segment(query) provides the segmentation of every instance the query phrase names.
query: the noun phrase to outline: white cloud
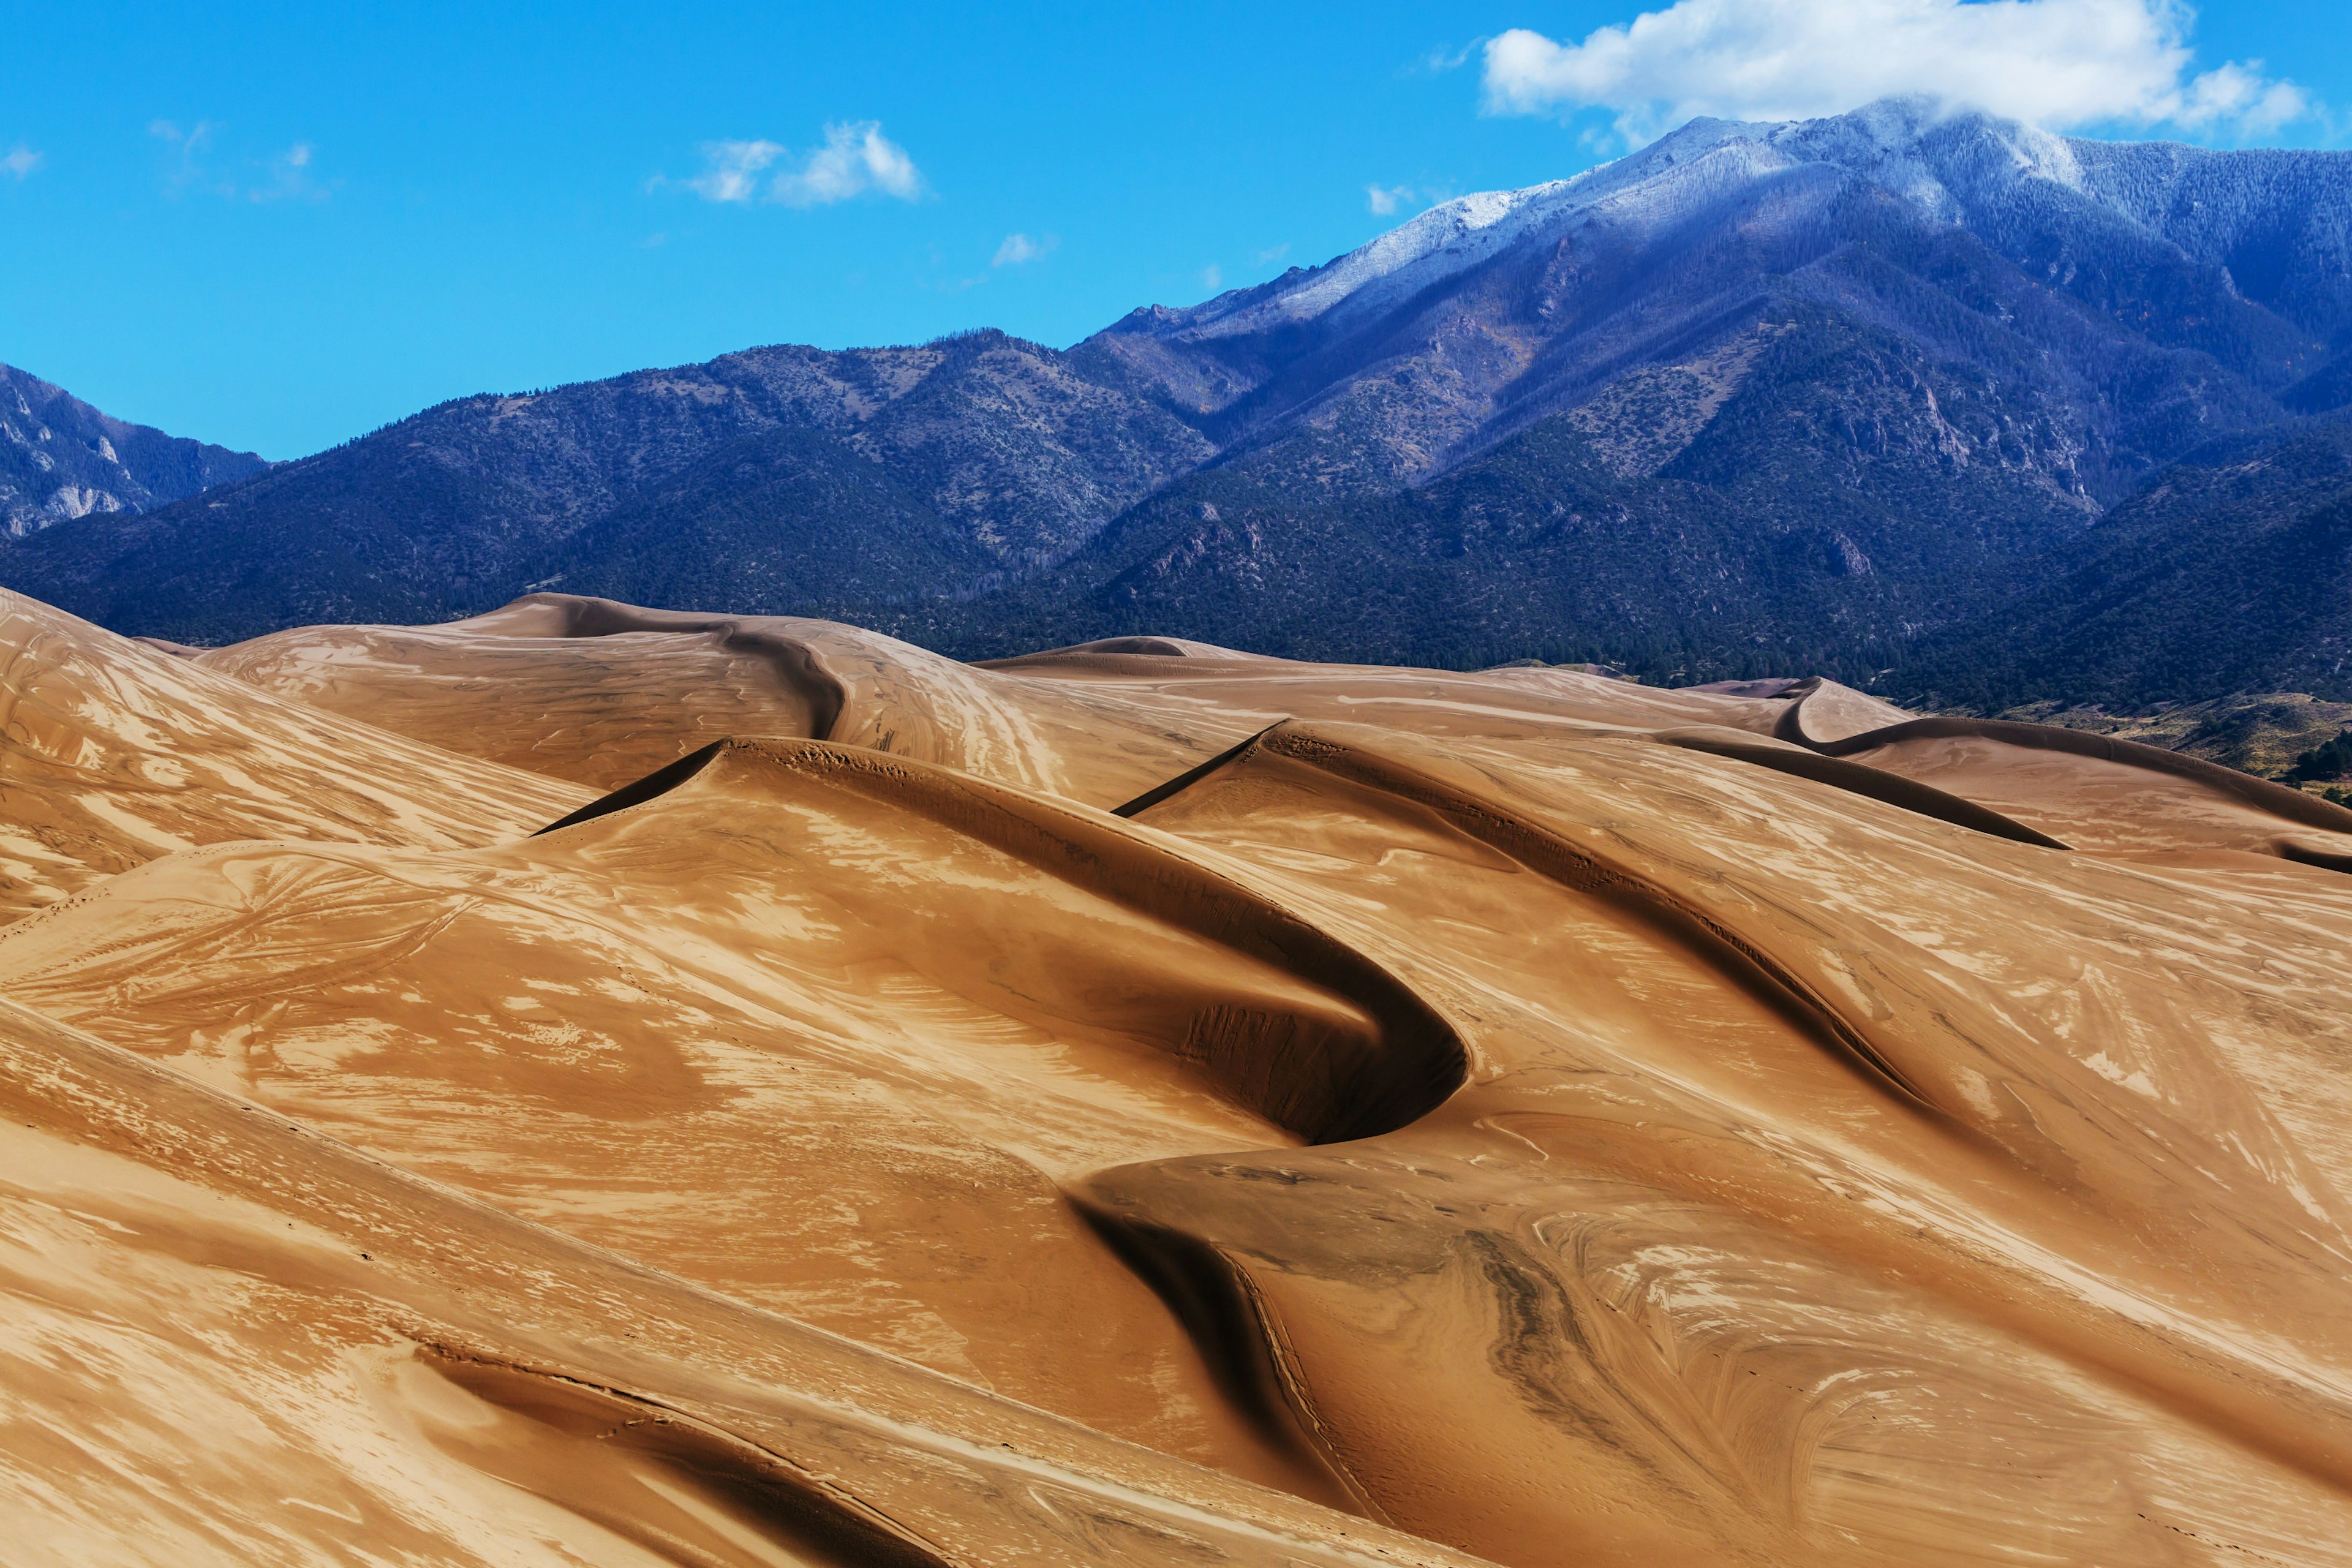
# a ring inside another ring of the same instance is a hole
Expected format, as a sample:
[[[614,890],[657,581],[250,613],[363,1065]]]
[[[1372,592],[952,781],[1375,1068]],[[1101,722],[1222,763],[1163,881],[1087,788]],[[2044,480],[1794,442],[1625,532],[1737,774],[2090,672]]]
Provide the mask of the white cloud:
[[[1202,285],[1213,294],[1222,289],[1223,276],[1221,268],[1214,263],[1203,268],[1200,275]]]
[[[907,152],[883,135],[877,121],[826,125],[826,145],[811,155],[802,168],[779,174],[771,189],[771,199],[793,205],[831,205],[873,190],[903,200],[915,200],[924,191],[920,176]]]
[[[45,163],[45,153],[34,151],[19,141],[4,155],[0,155],[0,172],[21,182]]]
[[[1288,255],[1292,247],[1288,242],[1285,242],[1257,252],[1255,259],[1258,265],[1263,266],[1278,262]]]
[[[1377,184],[1367,186],[1367,205],[1370,212],[1376,216],[1391,216],[1397,212],[1401,204],[1411,201],[1413,196],[1412,189],[1405,186],[1383,187]]]
[[[997,249],[991,265],[997,268],[1019,265],[1042,258],[1058,247],[1058,237],[1048,234],[1038,239],[1024,233],[1014,233],[1007,236]]]
[[[757,193],[760,174],[788,151],[782,144],[763,140],[749,141],[722,141],[705,144],[706,172],[684,182],[685,186],[712,202],[740,203],[751,201]]]
[[[926,190],[920,174],[905,150],[884,135],[877,121],[827,124],[824,144],[793,163],[787,147],[769,140],[728,140],[704,144],[705,172],[678,183],[657,177],[649,185],[680,184],[711,202],[747,204],[757,201],[803,207],[835,204],[873,191],[902,200],[917,200]]]
[[[2256,135],[2313,112],[2313,104],[2294,83],[2263,76],[2260,61],[2234,62],[2195,75],[2188,39],[2194,15],[2181,0],[1683,0],[1565,45],[1522,27],[1486,42],[1484,82],[1489,112],[1535,114],[1597,108],[1615,111],[1618,132],[1637,143],[1696,115],[1774,121],[1835,114],[1885,95],[1915,94],[1977,107],[2057,130],[2120,121],[2224,134]]]

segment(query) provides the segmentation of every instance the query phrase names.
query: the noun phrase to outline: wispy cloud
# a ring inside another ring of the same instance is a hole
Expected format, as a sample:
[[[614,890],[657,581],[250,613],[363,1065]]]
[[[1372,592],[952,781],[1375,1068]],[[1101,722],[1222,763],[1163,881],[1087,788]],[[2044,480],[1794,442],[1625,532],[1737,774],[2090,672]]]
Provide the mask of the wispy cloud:
[[[258,204],[283,200],[324,201],[331,193],[331,187],[319,183],[312,174],[313,149],[309,143],[298,142],[268,161],[269,177],[266,183],[255,184],[246,191],[247,198]]]
[[[716,142],[704,144],[705,172],[681,183],[708,201],[724,203],[750,203],[758,195],[761,174],[788,151],[780,143],[764,140]]]
[[[298,142],[267,158],[236,160],[260,176],[245,184],[235,174],[219,172],[214,156],[218,123],[202,120],[184,129],[173,121],[160,119],[151,121],[148,133],[173,149],[165,176],[166,193],[175,197],[194,191],[224,198],[266,204],[289,200],[320,203],[331,195],[335,183],[319,181],[314,171],[314,148],[308,142]]]
[[[1435,48],[1424,54],[1417,63],[1420,69],[1432,73],[1444,73],[1461,68],[1489,41],[1482,37],[1456,48]]]
[[[784,144],[764,139],[719,141],[704,144],[705,168],[701,174],[678,182],[656,175],[650,188],[677,184],[715,203],[770,203],[802,207],[834,205],[871,192],[910,202],[923,195],[927,186],[907,151],[883,134],[878,121],[856,121],[825,125],[823,145],[796,159]]]
[[[46,155],[18,142],[4,155],[0,155],[0,172],[21,182],[42,165],[46,160]]]
[[[1885,95],[1914,94],[1982,109],[2058,130],[2123,121],[2230,137],[2259,135],[2315,112],[2310,98],[2294,83],[2265,75],[2261,61],[2231,62],[2197,74],[2189,38],[2194,13],[2180,0],[1683,0],[1567,44],[1521,27],[1486,42],[1483,81],[1488,112],[1534,114],[1609,110],[1625,140],[1639,143],[1695,115],[1772,120],[1832,115]]]
[[[215,127],[212,122],[200,120],[185,130],[172,121],[158,119],[150,122],[149,133],[175,150],[165,177],[167,192],[175,196],[194,188],[223,195],[235,195],[235,185],[215,181],[206,166]]]
[[[991,264],[996,268],[1021,265],[1041,259],[1058,247],[1058,237],[1049,234],[1040,237],[1034,237],[1024,233],[1013,233],[1007,236],[997,249]]]
[[[1223,275],[1221,267],[1215,264],[1211,264],[1203,268],[1200,274],[1200,279],[1203,287],[1213,293],[1222,289]]]
[[[1367,209],[1375,216],[1391,216],[1397,212],[1402,205],[1411,202],[1415,195],[1411,187],[1401,185],[1388,187],[1373,184],[1367,187]]]
[[[1257,252],[1255,258],[1257,265],[1264,266],[1280,261],[1288,255],[1292,247],[1287,241]]]

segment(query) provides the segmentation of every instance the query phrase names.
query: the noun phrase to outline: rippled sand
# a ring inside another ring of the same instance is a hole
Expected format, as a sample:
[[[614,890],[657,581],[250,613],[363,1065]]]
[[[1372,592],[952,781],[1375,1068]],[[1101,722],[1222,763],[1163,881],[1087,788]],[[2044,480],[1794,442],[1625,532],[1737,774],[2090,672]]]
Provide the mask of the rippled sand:
[[[1129,638],[974,668],[831,623],[689,616],[544,595],[443,627],[311,627],[198,655],[132,644],[22,598],[0,596],[8,719],[1,758],[0,1559],[11,1563],[1855,1564],[2352,1563],[2352,812],[2162,752],[2032,726],[1917,718],[1817,681],[1666,691],[1559,669],[1448,672],[1293,664],[1171,639]]]

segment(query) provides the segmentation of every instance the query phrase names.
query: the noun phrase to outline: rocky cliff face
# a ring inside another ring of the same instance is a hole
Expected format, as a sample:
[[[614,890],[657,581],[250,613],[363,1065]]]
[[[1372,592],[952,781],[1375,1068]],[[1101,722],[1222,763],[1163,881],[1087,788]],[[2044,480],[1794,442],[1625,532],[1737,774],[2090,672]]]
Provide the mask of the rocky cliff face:
[[[0,365],[0,531],[16,538],[94,513],[141,512],[267,467],[261,458],[111,418],[49,383],[7,365]]]

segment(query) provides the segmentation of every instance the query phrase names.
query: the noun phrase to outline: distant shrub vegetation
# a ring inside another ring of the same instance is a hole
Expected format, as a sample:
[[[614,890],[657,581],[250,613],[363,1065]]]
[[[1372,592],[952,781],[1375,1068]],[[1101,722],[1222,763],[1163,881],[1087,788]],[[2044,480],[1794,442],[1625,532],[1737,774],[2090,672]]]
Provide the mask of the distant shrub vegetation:
[[[2293,768],[2285,776],[2294,782],[2315,782],[2343,779],[2352,774],[2352,729],[2347,729],[2331,740],[2299,755]]]

